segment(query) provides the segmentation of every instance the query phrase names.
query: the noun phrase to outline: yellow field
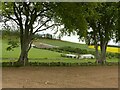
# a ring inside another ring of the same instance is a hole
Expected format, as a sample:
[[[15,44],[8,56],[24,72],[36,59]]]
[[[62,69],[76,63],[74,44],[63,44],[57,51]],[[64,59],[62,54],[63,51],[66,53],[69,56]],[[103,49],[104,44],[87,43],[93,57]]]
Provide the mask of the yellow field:
[[[120,53],[120,48],[114,47],[107,47],[107,52]],[[90,48],[94,48],[94,46],[87,46]],[[100,50],[100,46],[98,49]]]

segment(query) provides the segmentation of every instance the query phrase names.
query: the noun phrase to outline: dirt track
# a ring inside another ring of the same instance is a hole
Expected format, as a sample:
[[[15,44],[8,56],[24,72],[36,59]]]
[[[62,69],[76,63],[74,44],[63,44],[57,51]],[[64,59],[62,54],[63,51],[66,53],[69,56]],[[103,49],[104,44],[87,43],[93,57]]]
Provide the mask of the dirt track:
[[[3,88],[39,88],[117,88],[118,86],[118,67],[116,66],[99,66],[95,67],[91,66],[89,67],[30,67],[10,68],[5,68],[5,67],[1,70],[3,70],[2,78],[3,78],[2,82],[3,86]]]

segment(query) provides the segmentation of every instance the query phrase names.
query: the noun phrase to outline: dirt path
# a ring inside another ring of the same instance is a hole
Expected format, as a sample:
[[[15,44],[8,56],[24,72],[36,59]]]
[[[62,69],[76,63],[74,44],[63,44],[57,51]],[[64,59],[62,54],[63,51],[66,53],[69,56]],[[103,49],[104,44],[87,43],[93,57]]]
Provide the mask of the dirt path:
[[[3,70],[2,76],[3,80],[2,79],[3,87],[4,88],[24,88],[22,87],[29,88],[117,88],[118,86],[118,67],[116,66],[101,66],[93,67],[95,66],[92,66],[88,67],[26,67],[12,68],[14,67],[9,68],[5,68],[5,67],[1,70]]]

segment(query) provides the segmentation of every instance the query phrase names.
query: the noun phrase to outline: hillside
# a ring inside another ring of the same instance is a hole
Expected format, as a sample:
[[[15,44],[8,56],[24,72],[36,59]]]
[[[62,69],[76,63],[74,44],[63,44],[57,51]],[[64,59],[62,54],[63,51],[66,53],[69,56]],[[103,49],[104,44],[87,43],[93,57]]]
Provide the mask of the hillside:
[[[65,46],[69,47],[68,46],[70,47],[83,49],[94,50],[94,49],[89,48],[88,45],[84,44],[74,43],[66,41],[59,40],[49,39],[38,39],[40,40],[36,40],[34,43],[35,45],[39,45],[40,43],[44,43],[56,46],[63,47],[67,47]]]
[[[29,53],[29,58],[55,58],[60,57],[60,53],[55,52],[47,50],[38,49],[34,48],[31,48],[30,52]],[[8,43],[8,40],[2,40],[2,58],[18,58],[20,53],[20,47],[18,47],[14,49],[12,50],[14,51],[7,51],[6,48],[10,45],[6,44]],[[47,53],[46,54],[46,52],[47,52]]]
[[[40,43],[44,43],[56,46],[63,47],[68,46],[76,48],[80,48],[83,49],[84,47],[84,49],[88,48],[88,46],[83,44],[79,44],[63,41],[58,40],[44,39],[41,39],[37,40],[33,43],[39,45]],[[57,52],[47,50],[32,48],[31,49],[29,53],[29,58],[60,58],[60,54],[62,54]],[[8,43],[8,39],[3,39],[2,42],[2,58],[18,58],[20,53],[20,47],[15,48],[13,51],[8,51],[5,49],[9,46]],[[17,40],[19,39],[15,39],[13,40]]]

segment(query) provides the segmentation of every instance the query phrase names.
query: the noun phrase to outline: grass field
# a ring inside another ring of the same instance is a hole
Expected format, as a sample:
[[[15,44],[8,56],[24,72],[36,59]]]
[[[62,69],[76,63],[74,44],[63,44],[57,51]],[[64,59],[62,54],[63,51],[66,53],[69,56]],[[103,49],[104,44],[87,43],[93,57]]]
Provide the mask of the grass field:
[[[47,50],[32,48],[31,49],[29,53],[29,58],[50,58],[48,59],[55,58],[53,59],[58,58],[62,58],[61,55],[61,53],[56,52]],[[87,49],[88,49],[88,46],[84,44],[79,44],[73,43],[62,41],[57,40],[43,39],[39,39],[41,40],[37,40],[37,42],[34,42],[39,44],[40,42],[49,44],[58,46],[62,47],[67,46],[76,47],[77,48],[78,47],[84,49],[82,48]],[[5,40],[2,40],[2,58],[18,58],[20,53],[20,48],[19,47],[14,49],[14,51],[7,51],[6,48],[8,47],[7,42],[9,41]]]
[[[34,41],[35,44],[44,43],[50,44],[56,46],[62,47],[69,46],[74,48],[78,48],[90,50],[95,50],[93,49],[88,47],[88,45],[84,44],[73,43],[71,42],[63,41],[59,40],[45,39],[39,39],[38,41],[37,39],[35,43]]]
[[[32,48],[31,49],[29,52],[29,58],[60,58],[60,53],[47,50],[40,49]],[[19,47],[14,49],[14,51],[7,51],[6,48],[8,47],[7,42],[8,41],[3,41],[2,46],[2,58],[18,58],[20,53],[20,48]]]
[[[29,56],[30,60],[28,61],[33,62],[66,62],[75,63],[79,62],[77,63],[84,62],[95,62],[95,59],[83,59],[79,60],[77,59],[67,58],[61,57],[61,53],[56,52],[47,50],[32,48],[31,49],[29,53]],[[8,62],[12,60],[9,60],[10,59],[14,58],[12,59],[13,63],[15,61],[17,61],[17,59],[13,59],[16,58],[18,58],[20,53],[20,47],[14,49],[14,51],[7,51],[6,48],[8,47],[7,42],[7,40],[2,40],[2,57],[0,57],[1,58],[9,58],[9,59],[5,59],[1,61],[4,62]],[[83,44],[79,44],[67,42],[63,41],[55,40],[44,39],[40,39],[40,42],[37,41],[36,43],[40,43],[41,41],[42,40],[44,44],[45,43],[50,44],[58,46],[58,45],[62,47],[65,46],[77,47],[82,48],[82,47],[88,49],[88,46]],[[118,59],[116,58],[114,59],[107,59],[107,62],[118,62]]]

